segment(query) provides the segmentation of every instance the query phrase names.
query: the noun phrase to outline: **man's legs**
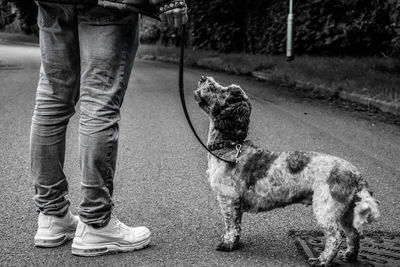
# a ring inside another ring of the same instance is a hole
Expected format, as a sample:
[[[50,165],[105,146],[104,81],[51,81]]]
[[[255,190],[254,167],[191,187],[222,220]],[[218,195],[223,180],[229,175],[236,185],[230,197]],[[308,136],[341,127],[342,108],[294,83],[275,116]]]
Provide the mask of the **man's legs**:
[[[63,171],[65,148],[65,138],[67,125],[70,118],[75,112],[75,106],[79,90],[80,64],[76,13],[73,6],[39,4],[38,25],[40,29],[41,69],[36,96],[36,103],[32,120],[30,141],[31,161],[31,173],[35,183],[35,189],[34,202],[40,215],[38,221],[39,227],[35,239],[35,245],[50,247],[59,245],[74,236],[77,220],[67,212],[70,202],[65,197],[68,192],[68,184]]]
[[[129,251],[144,248],[150,241],[150,231],[144,227],[131,228],[118,221],[111,213],[112,208],[113,182],[116,164],[119,132],[118,123],[120,119],[120,110],[128,83],[139,40],[138,32],[139,18],[137,14],[124,12],[97,7],[84,7],[78,6],[78,24],[80,44],[81,66],[81,90],[80,95],[81,103],[80,126],[79,130],[80,160],[82,176],[82,201],[79,207],[79,213],[81,220],[78,225],[75,237],[72,246],[72,253],[81,256],[94,256],[117,251]]]

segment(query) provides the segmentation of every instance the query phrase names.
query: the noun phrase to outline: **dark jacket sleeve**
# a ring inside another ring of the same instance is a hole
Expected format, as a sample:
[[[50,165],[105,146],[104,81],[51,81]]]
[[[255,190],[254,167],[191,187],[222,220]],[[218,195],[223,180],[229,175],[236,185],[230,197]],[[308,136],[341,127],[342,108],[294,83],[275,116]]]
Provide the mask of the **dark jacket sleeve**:
[[[48,2],[68,4],[86,4],[97,5],[102,6],[108,8],[113,8],[121,10],[135,12],[143,14],[149,16],[153,18],[158,19],[159,14],[159,10],[157,9],[157,5],[167,3],[173,2],[173,0],[39,0],[39,2]]]
[[[139,13],[158,19],[158,13],[155,4],[150,3],[150,0],[97,0],[99,6],[102,6],[108,8],[114,8],[122,10],[130,11]]]

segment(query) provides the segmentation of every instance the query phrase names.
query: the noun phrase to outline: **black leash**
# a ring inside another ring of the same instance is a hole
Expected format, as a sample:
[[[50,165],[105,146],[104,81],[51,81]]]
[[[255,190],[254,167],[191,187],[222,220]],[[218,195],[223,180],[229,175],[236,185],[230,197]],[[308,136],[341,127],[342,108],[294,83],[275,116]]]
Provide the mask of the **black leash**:
[[[183,79],[184,73],[183,74],[184,66],[184,56],[185,40],[186,28],[186,24],[183,24],[181,30],[181,36],[180,51],[179,72],[179,89],[180,97],[184,113],[187,121],[194,135],[199,142],[203,147],[206,150],[212,155],[218,159],[227,163],[234,165],[238,162],[235,161],[230,161],[222,158],[213,153],[201,140],[194,128],[190,119],[187,109],[184,96],[184,83]],[[237,158],[240,152],[240,144],[239,147],[236,147],[237,153],[236,159]]]

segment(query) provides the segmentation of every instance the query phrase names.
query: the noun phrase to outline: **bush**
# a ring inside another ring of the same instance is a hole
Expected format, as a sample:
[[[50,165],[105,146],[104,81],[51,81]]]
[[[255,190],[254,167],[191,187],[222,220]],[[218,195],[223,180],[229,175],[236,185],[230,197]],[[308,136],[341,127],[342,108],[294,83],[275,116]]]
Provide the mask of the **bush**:
[[[143,44],[151,44],[160,43],[166,46],[173,45],[178,46],[180,42],[180,37],[177,29],[173,27],[167,27],[158,21],[146,17],[142,17],[141,21],[140,34],[140,39]]]
[[[154,24],[146,24],[142,23],[142,25],[140,35],[140,40],[142,43],[149,44],[153,44],[157,42],[160,38],[160,30],[158,26]]]
[[[17,15],[17,14],[13,8],[12,4],[4,1],[3,0],[0,4],[0,29],[2,29],[7,25],[12,23],[15,19]]]
[[[189,10],[191,34],[190,38],[193,45],[198,48],[203,48],[217,50],[223,52],[241,51],[244,48],[242,40],[244,39],[243,22],[244,17],[243,10],[238,8],[243,1],[237,0],[226,1],[224,0],[216,0],[212,1],[208,0],[189,1]]]
[[[390,17],[390,4],[386,1],[370,1],[354,0],[350,1],[342,0],[329,1],[315,0],[313,1],[300,1],[297,7],[300,12],[296,16],[296,33],[295,38],[296,44],[296,48],[300,53],[343,55],[347,54],[356,55],[377,55],[383,53],[389,53],[391,40],[394,35],[390,27],[391,22]]]
[[[400,31],[399,27],[400,15],[400,2],[391,0],[333,0],[329,1],[317,0],[296,0],[294,8],[295,25],[294,38],[294,47],[297,53],[336,55],[389,55],[396,56],[400,55]],[[207,1],[203,0],[192,1],[190,3],[190,14],[193,46],[200,48],[207,48],[225,52],[245,51],[255,53],[283,54],[285,50],[286,28],[288,1],[257,0],[228,1],[218,0]]]
[[[19,25],[20,30],[28,34],[38,34],[38,29],[36,21],[37,15],[37,8],[36,4],[32,1],[7,0],[1,0],[0,7],[1,14],[0,15],[0,28],[3,28],[8,25],[13,23]]]

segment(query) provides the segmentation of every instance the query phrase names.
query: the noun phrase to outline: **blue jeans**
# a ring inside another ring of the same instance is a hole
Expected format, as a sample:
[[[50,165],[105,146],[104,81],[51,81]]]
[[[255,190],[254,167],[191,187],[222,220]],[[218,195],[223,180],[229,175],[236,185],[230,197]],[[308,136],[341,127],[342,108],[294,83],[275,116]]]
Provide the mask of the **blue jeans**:
[[[86,224],[103,226],[108,222],[112,210],[113,180],[115,172],[118,145],[120,110],[129,79],[139,41],[139,15],[93,6],[50,4],[38,3],[39,8],[38,21],[40,33],[41,68],[31,129],[30,143],[31,159],[31,171],[35,184],[34,202],[39,212],[48,215],[64,216],[70,204],[66,196],[68,192],[68,184],[63,169],[65,154],[65,146],[66,130],[68,122],[75,112],[75,106],[80,98],[79,139],[79,154],[82,179],[81,186],[82,199],[78,210],[81,220]]]

